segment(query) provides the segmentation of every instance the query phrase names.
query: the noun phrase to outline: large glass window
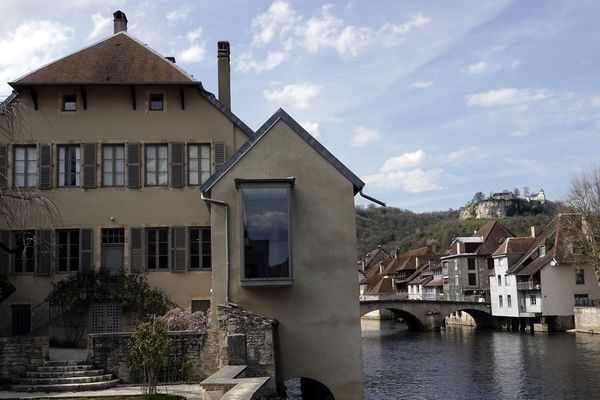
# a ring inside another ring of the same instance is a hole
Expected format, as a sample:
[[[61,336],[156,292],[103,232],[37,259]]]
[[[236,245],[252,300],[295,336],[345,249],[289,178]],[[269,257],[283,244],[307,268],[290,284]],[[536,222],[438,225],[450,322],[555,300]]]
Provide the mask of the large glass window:
[[[14,186],[19,187],[35,187],[37,184],[37,159],[35,146],[14,146]]]
[[[124,184],[125,149],[123,145],[103,145],[103,186],[123,186]]]
[[[76,145],[72,146],[59,146],[59,156],[58,183],[59,187],[76,187],[80,185],[80,146]]]
[[[146,186],[164,186],[168,185],[168,145],[145,145],[145,165],[146,175],[145,182]]]
[[[189,185],[198,185],[207,180],[210,175],[211,164],[210,157],[210,145],[206,144],[199,145],[191,144],[188,147],[188,181]]]
[[[14,273],[33,273],[35,270],[35,236],[34,231],[28,230],[30,231],[16,231],[13,233],[15,252]]]
[[[58,272],[72,272],[79,271],[80,253],[80,245],[79,240],[80,232],[76,229],[71,230],[58,230],[57,233],[58,261]]]
[[[147,243],[146,254],[147,270],[166,270],[169,266],[169,232],[168,228],[153,228],[146,230]]]
[[[190,228],[189,232],[190,266],[191,269],[211,269],[211,233],[210,228]]]
[[[252,285],[252,280],[261,281],[266,284],[274,284],[263,281],[271,280],[275,281],[280,280],[279,284],[291,284],[290,237],[290,214],[289,210],[291,186],[291,182],[286,184],[241,184],[243,229],[242,236],[244,268],[243,275],[246,285]]]

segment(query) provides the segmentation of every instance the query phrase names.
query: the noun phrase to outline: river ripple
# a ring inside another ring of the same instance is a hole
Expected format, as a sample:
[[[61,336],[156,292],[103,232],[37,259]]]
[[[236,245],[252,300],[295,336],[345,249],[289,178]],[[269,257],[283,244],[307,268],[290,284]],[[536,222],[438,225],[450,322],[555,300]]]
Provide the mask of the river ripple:
[[[362,320],[363,368],[366,400],[393,399],[442,399],[447,400],[462,399],[600,399],[600,335],[580,334],[549,334],[543,333],[529,334],[475,329],[466,327],[449,327],[440,332],[409,332],[402,322]]]

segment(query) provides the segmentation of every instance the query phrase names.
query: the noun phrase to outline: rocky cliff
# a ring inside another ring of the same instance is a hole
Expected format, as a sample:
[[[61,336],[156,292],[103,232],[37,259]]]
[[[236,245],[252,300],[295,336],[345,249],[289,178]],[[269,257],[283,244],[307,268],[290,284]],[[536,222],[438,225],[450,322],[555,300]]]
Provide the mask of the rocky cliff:
[[[515,208],[515,203],[518,201],[512,200],[505,200],[490,199],[465,206],[459,210],[459,220],[466,220],[471,218],[484,219],[494,219],[507,217],[512,215],[512,212]]]

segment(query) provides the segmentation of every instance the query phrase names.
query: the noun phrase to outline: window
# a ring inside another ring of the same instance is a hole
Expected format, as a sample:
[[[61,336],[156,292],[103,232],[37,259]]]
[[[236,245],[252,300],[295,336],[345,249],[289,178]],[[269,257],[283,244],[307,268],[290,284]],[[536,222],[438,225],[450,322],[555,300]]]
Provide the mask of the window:
[[[512,307],[512,300],[511,295],[507,295],[507,307],[510,308]]]
[[[192,300],[191,303],[191,309],[192,313],[197,312],[201,312],[205,314],[205,316],[210,308],[210,300]]]
[[[198,185],[207,180],[210,175],[211,166],[210,153],[210,145],[206,144],[201,145],[188,145],[188,185]]]
[[[163,94],[151,94],[149,98],[149,110],[154,111],[162,111],[163,109]]]
[[[79,264],[80,246],[79,239],[80,235],[78,229],[73,229],[71,230],[58,230],[57,233],[58,260],[57,264],[59,272],[72,272],[79,271]]]
[[[468,266],[468,270],[475,270],[475,259],[473,258],[468,258],[467,261]]]
[[[576,283],[577,285],[581,285],[585,284],[584,271],[583,269],[576,269],[575,271],[576,279]]]
[[[14,186],[19,187],[35,187],[37,184],[37,165],[36,146],[14,146]]]
[[[499,297],[499,307],[503,307],[503,298],[501,294]]]
[[[64,95],[62,101],[62,111],[67,112],[73,112],[77,110],[77,96],[75,95]]]
[[[80,185],[80,146],[76,145],[72,146],[59,146],[59,158],[58,183],[59,187],[76,187]]]
[[[125,155],[125,149],[123,145],[103,145],[103,186],[124,186],[124,177]]]
[[[501,275],[499,275],[497,276],[498,286],[501,286],[502,284],[502,282]]]
[[[112,272],[119,272],[123,271],[124,257],[124,228],[104,228],[102,231],[101,261],[102,268]]]
[[[239,179],[235,182],[240,188],[242,207],[242,258],[243,262],[242,281],[242,286],[280,286],[292,284],[292,275],[290,255],[290,202],[293,179],[266,181],[252,181]]]
[[[505,286],[510,286],[510,282],[508,278],[508,275],[505,275],[504,278],[505,282]]]
[[[145,180],[146,186],[164,186],[168,185],[168,145],[146,145],[145,148],[146,159],[145,157],[146,176]]]
[[[13,271],[16,273],[33,273],[35,270],[35,236],[34,231],[28,230],[30,231],[17,231],[13,232],[15,254]]]
[[[530,295],[530,304],[532,305],[536,305],[537,303],[537,299],[536,295]]]
[[[589,305],[589,298],[588,294],[575,294],[575,305],[578,306],[582,306]]]
[[[189,255],[190,259],[190,269],[211,269],[211,233],[210,228],[189,228],[190,253]]]
[[[31,305],[11,305],[12,313],[12,334],[20,336],[29,334],[31,329]]]
[[[169,266],[169,232],[168,228],[154,228],[146,230],[147,243],[146,250],[146,266],[148,271],[157,270],[167,270]]]

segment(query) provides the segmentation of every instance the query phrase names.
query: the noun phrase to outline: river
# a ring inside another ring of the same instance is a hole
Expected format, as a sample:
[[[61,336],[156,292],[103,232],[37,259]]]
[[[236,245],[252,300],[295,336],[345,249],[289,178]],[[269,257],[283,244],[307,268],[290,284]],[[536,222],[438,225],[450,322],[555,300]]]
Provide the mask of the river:
[[[468,327],[450,327],[438,332],[409,332],[403,322],[388,321],[362,320],[363,369],[366,400],[395,399],[442,399],[446,400],[505,399],[600,399],[600,335],[561,333],[554,334],[540,333],[516,333],[488,330],[479,330]]]

